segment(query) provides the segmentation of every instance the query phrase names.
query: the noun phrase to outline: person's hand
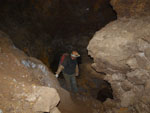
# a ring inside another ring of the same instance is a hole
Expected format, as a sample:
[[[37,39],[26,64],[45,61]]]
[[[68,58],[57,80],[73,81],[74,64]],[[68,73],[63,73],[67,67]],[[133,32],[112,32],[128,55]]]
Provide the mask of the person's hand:
[[[56,78],[58,78],[60,76],[57,74],[55,74]]]
[[[80,74],[76,73],[75,76],[78,76]]]

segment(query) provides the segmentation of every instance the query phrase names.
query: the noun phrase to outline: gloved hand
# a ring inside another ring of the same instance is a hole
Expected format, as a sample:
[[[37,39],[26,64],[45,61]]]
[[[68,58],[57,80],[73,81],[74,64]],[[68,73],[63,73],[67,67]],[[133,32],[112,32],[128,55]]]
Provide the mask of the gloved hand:
[[[80,74],[76,73],[75,76],[78,76]]]
[[[60,76],[57,74],[55,74],[56,78],[58,78]]]

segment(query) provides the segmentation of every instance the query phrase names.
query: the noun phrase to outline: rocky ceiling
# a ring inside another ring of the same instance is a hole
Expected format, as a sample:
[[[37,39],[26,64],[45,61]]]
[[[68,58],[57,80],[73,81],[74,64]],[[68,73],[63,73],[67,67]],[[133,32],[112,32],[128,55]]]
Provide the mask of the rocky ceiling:
[[[58,0],[2,0],[1,3],[1,10],[0,12],[3,17],[4,18],[8,17],[18,21],[21,24],[28,20],[35,22],[34,24],[38,23],[39,21],[43,24],[46,31],[49,32],[54,35],[57,33],[63,33],[63,36],[68,33],[73,32],[73,34],[81,32],[86,32],[91,30],[97,30],[101,27],[108,23],[108,22],[113,20],[117,18],[116,17],[115,13],[109,3],[109,0]]]

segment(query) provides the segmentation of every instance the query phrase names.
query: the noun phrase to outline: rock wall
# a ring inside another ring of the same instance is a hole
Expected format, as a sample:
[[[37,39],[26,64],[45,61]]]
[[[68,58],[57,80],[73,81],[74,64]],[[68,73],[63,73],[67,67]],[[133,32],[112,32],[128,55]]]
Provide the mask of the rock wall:
[[[0,109],[5,113],[26,113],[26,112],[30,113],[45,112],[49,112],[54,113],[52,111],[57,109],[58,112],[54,112],[56,113],[60,113],[59,111],[56,106],[59,103],[60,99],[59,95],[55,88],[59,88],[60,87],[55,77],[48,69],[43,63],[36,59],[27,57],[25,54],[15,47],[9,38],[10,37],[5,34],[6,33],[0,32],[0,85]]]
[[[149,94],[150,89],[149,85],[150,77],[150,55],[149,51],[150,47],[150,17],[148,16],[142,16],[140,17],[125,18],[120,18],[117,20],[107,25],[102,29],[99,31],[97,31],[87,47],[89,55],[94,58],[94,62],[92,65],[98,73],[99,72],[105,72],[107,75],[103,78],[106,80],[111,84],[113,91],[114,98],[113,103],[117,102],[116,103],[117,108],[127,108],[128,113],[149,113],[150,109],[150,105],[149,100],[150,96]],[[116,113],[116,111],[115,110],[111,110],[112,113]]]
[[[117,13],[117,15],[119,18],[122,17],[126,16],[126,17],[141,16],[148,16],[150,13],[150,1],[148,0],[111,0],[111,3],[114,9]]]

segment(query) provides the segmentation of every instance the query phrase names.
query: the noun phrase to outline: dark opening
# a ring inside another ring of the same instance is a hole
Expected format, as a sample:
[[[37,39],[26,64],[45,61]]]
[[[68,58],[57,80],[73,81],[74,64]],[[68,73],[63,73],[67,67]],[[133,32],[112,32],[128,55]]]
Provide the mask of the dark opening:
[[[89,92],[91,95],[93,97],[102,102],[106,101],[107,98],[113,99],[113,91],[111,87],[111,84],[104,80],[99,78],[92,78],[91,77],[90,82],[92,82],[94,87],[90,86],[89,87]]]
[[[98,92],[97,97],[97,99],[101,101],[102,102],[106,101],[107,98],[113,99],[113,93],[110,83],[109,83],[106,81],[105,80],[106,87],[101,88]]]

